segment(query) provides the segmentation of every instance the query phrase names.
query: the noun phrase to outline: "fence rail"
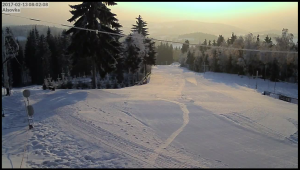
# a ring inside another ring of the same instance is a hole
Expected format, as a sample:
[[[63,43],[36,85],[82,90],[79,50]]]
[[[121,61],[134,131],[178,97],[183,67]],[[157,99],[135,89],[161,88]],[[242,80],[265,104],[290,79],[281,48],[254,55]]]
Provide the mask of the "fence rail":
[[[144,78],[140,81],[135,84],[138,85],[146,84],[149,76],[150,76],[151,72],[150,72],[148,73],[147,73],[145,77],[142,77]]]
[[[265,92],[264,90],[263,95],[267,95],[274,98],[282,100],[288,102],[296,104],[298,104],[298,99],[296,98],[290,97],[286,95],[282,94],[277,94],[272,92],[266,91]]]

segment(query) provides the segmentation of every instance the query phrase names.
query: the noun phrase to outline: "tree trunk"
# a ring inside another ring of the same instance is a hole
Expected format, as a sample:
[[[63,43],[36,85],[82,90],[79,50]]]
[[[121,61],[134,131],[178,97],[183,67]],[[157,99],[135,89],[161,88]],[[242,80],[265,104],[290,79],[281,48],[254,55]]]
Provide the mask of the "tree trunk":
[[[145,77],[147,73],[146,70],[146,62],[144,65],[144,75]]]
[[[93,66],[93,76],[94,88],[97,89],[97,75],[96,68],[96,64],[94,61]]]

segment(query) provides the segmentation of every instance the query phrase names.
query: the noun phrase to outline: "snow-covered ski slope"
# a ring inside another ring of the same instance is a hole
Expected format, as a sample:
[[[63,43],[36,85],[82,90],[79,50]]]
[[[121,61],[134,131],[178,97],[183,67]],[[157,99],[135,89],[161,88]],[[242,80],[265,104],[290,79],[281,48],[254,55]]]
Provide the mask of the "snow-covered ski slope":
[[[93,90],[69,90],[43,91],[40,86],[31,86],[24,88],[14,89],[11,97],[2,97],[2,106],[6,112],[6,117],[2,119],[2,167],[8,167],[19,168],[22,161],[22,168],[30,167],[55,168],[132,168],[190,168],[194,167],[209,168],[269,168],[293,168],[298,167],[298,105],[265,96],[259,93],[269,86],[267,81],[258,80],[258,90],[254,89],[256,80],[225,74],[208,72],[204,74],[190,71],[177,65],[154,66],[149,84],[119,89]],[[35,126],[32,130],[28,131],[26,115],[22,93],[25,88],[31,90],[30,102],[35,110]],[[298,98],[298,85],[276,83],[276,91],[289,95],[293,95]],[[274,84],[270,83],[270,92]]]

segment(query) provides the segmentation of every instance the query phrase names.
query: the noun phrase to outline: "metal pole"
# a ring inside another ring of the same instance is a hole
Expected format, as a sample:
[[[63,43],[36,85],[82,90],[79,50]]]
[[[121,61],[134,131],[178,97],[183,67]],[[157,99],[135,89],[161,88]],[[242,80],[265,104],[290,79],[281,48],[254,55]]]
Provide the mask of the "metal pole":
[[[274,91],[275,94],[276,81],[276,78],[275,80]]]
[[[4,73],[3,74],[4,82],[4,86],[6,89],[7,91],[8,85],[8,74],[7,67],[7,63],[6,61],[3,65],[3,69]],[[6,53],[5,38],[5,31],[6,31],[5,29],[2,33],[2,61],[5,61],[6,59]],[[8,90],[7,93],[8,95]]]
[[[266,63],[265,65],[265,71],[264,82],[266,78]]]
[[[258,76],[258,72],[257,70],[256,81],[256,90],[257,88],[257,80]]]

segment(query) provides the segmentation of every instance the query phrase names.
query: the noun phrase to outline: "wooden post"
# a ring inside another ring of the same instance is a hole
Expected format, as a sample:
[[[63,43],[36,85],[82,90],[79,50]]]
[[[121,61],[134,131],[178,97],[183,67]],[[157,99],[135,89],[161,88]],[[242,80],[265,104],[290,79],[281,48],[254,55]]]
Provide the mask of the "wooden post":
[[[205,67],[208,65],[205,65],[205,60],[203,65],[204,69],[204,75],[206,70]]]
[[[257,80],[258,76],[258,72],[257,70],[256,79],[256,90],[257,88]]]

